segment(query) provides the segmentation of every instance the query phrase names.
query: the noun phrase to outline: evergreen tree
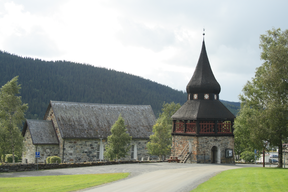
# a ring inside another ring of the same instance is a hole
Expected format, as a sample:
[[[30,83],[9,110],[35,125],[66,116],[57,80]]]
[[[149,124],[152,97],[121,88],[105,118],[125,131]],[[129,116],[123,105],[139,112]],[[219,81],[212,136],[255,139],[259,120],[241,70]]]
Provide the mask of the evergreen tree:
[[[7,147],[9,144],[9,150],[13,156],[13,163],[15,163],[15,157],[14,159],[15,151],[22,150],[23,138],[19,128],[22,124],[25,119],[24,116],[25,111],[29,108],[27,104],[22,104],[21,96],[17,96],[20,92],[21,87],[18,83],[18,75],[10,81],[5,84],[0,90],[0,120],[2,128],[0,129],[4,129],[3,135],[1,136],[2,140],[4,138],[6,139],[0,142],[8,142]],[[4,146],[7,144],[3,144]],[[0,151],[4,151],[3,149]]]
[[[122,157],[125,157],[130,148],[130,143],[132,138],[127,132],[127,130],[124,123],[124,120],[120,114],[117,121],[115,123],[112,127],[111,130],[111,134],[107,139],[107,144],[105,148],[106,150],[104,154],[105,158],[107,158],[111,160],[115,159],[117,160]]]
[[[162,112],[157,120],[156,124],[153,127],[153,135],[150,135],[150,140],[147,144],[147,147],[149,154],[154,155],[158,155],[160,159],[166,158],[165,157],[165,156],[170,154],[171,152],[172,138],[171,134],[172,130],[172,121],[171,117],[181,106],[180,104],[176,104],[173,102],[169,104],[165,102],[163,105]]]

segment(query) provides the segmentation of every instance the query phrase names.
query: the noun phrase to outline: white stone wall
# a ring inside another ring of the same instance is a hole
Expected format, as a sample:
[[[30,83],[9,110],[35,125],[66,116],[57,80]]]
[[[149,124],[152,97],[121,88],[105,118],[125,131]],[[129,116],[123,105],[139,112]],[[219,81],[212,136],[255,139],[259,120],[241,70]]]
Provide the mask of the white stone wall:
[[[63,141],[64,145],[64,157],[63,162],[68,163],[89,162],[93,162],[97,161],[104,160],[104,155],[105,147],[107,143],[106,139],[101,140],[99,139],[66,139]],[[132,158],[131,157],[132,150],[130,147],[130,150],[125,158],[121,158],[120,160],[129,160],[133,159],[138,160],[147,160],[149,156],[150,161],[151,159],[155,159],[155,157],[154,156],[150,156],[147,151],[146,145],[148,141],[146,140],[136,139],[138,140],[132,140],[130,144],[131,147],[133,144],[134,154]]]
[[[28,127],[27,128],[23,141],[23,146],[22,159],[22,163],[26,163],[26,161],[27,159],[27,163],[35,163],[35,147],[32,142],[32,139],[31,134]]]
[[[234,163],[234,155],[233,153],[233,158],[226,158],[225,155],[225,150],[228,149],[232,149],[234,153],[234,137],[232,136],[205,136],[201,137],[191,136],[184,136],[174,135],[172,138],[172,143],[171,156],[179,156],[182,150],[188,145],[189,147],[189,151],[192,153],[187,161],[187,163],[211,163],[212,161],[212,148],[214,145],[217,149],[217,152],[216,163]]]
[[[40,163],[45,163],[47,157],[50,156],[59,156],[59,145],[36,145],[36,148],[37,152],[40,152],[40,158],[37,158],[37,162]]]
[[[63,163],[63,141],[58,125],[56,120],[55,115],[53,111],[52,107],[51,107],[48,113],[48,115],[46,119],[44,120],[52,120],[54,128],[55,128],[56,134],[58,138],[59,142],[59,155],[58,155],[62,160]]]
[[[64,142],[64,157],[63,162],[68,163],[88,162],[90,162],[99,161],[101,157],[100,154],[100,147],[101,143],[100,139],[95,140],[89,139],[65,139]]]

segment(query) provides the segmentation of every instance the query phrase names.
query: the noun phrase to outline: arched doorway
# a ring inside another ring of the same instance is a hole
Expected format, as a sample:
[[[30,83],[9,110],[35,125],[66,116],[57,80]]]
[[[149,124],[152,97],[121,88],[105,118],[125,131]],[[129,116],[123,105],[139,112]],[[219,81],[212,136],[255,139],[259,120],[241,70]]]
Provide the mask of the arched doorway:
[[[211,163],[217,163],[217,158],[218,160],[217,155],[218,150],[216,146],[213,146],[211,150]]]

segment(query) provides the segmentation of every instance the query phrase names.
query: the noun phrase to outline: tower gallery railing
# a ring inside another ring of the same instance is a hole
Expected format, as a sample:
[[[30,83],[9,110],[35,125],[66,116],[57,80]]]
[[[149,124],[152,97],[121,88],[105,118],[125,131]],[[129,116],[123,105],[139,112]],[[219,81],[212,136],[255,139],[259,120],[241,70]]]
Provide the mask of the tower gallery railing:
[[[189,121],[173,121],[173,133],[186,134],[200,134],[198,135],[205,134],[220,134],[218,135],[225,134],[233,134],[233,122],[231,121],[193,121],[187,120]]]

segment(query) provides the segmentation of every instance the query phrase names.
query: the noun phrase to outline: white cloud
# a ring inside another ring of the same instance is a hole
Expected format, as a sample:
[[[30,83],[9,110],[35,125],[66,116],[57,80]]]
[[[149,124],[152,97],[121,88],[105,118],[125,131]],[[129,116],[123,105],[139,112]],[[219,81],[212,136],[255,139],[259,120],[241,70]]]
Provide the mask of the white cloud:
[[[87,0],[83,1],[73,0],[20,0],[0,0],[0,49],[16,54],[50,60],[65,60],[95,65],[113,69],[144,77],[179,90],[185,90],[186,86],[192,75],[197,64],[202,44],[202,30],[205,26],[206,32],[205,41],[209,59],[215,76],[222,88],[220,98],[236,102],[244,84],[254,76],[255,68],[261,65],[259,45],[259,36],[273,27],[287,29],[288,25],[285,19],[288,15],[286,8],[288,3],[284,1],[241,1],[237,2],[224,0],[215,1],[159,0],[161,1],[143,0],[134,1],[126,0],[117,1],[113,0]]]

